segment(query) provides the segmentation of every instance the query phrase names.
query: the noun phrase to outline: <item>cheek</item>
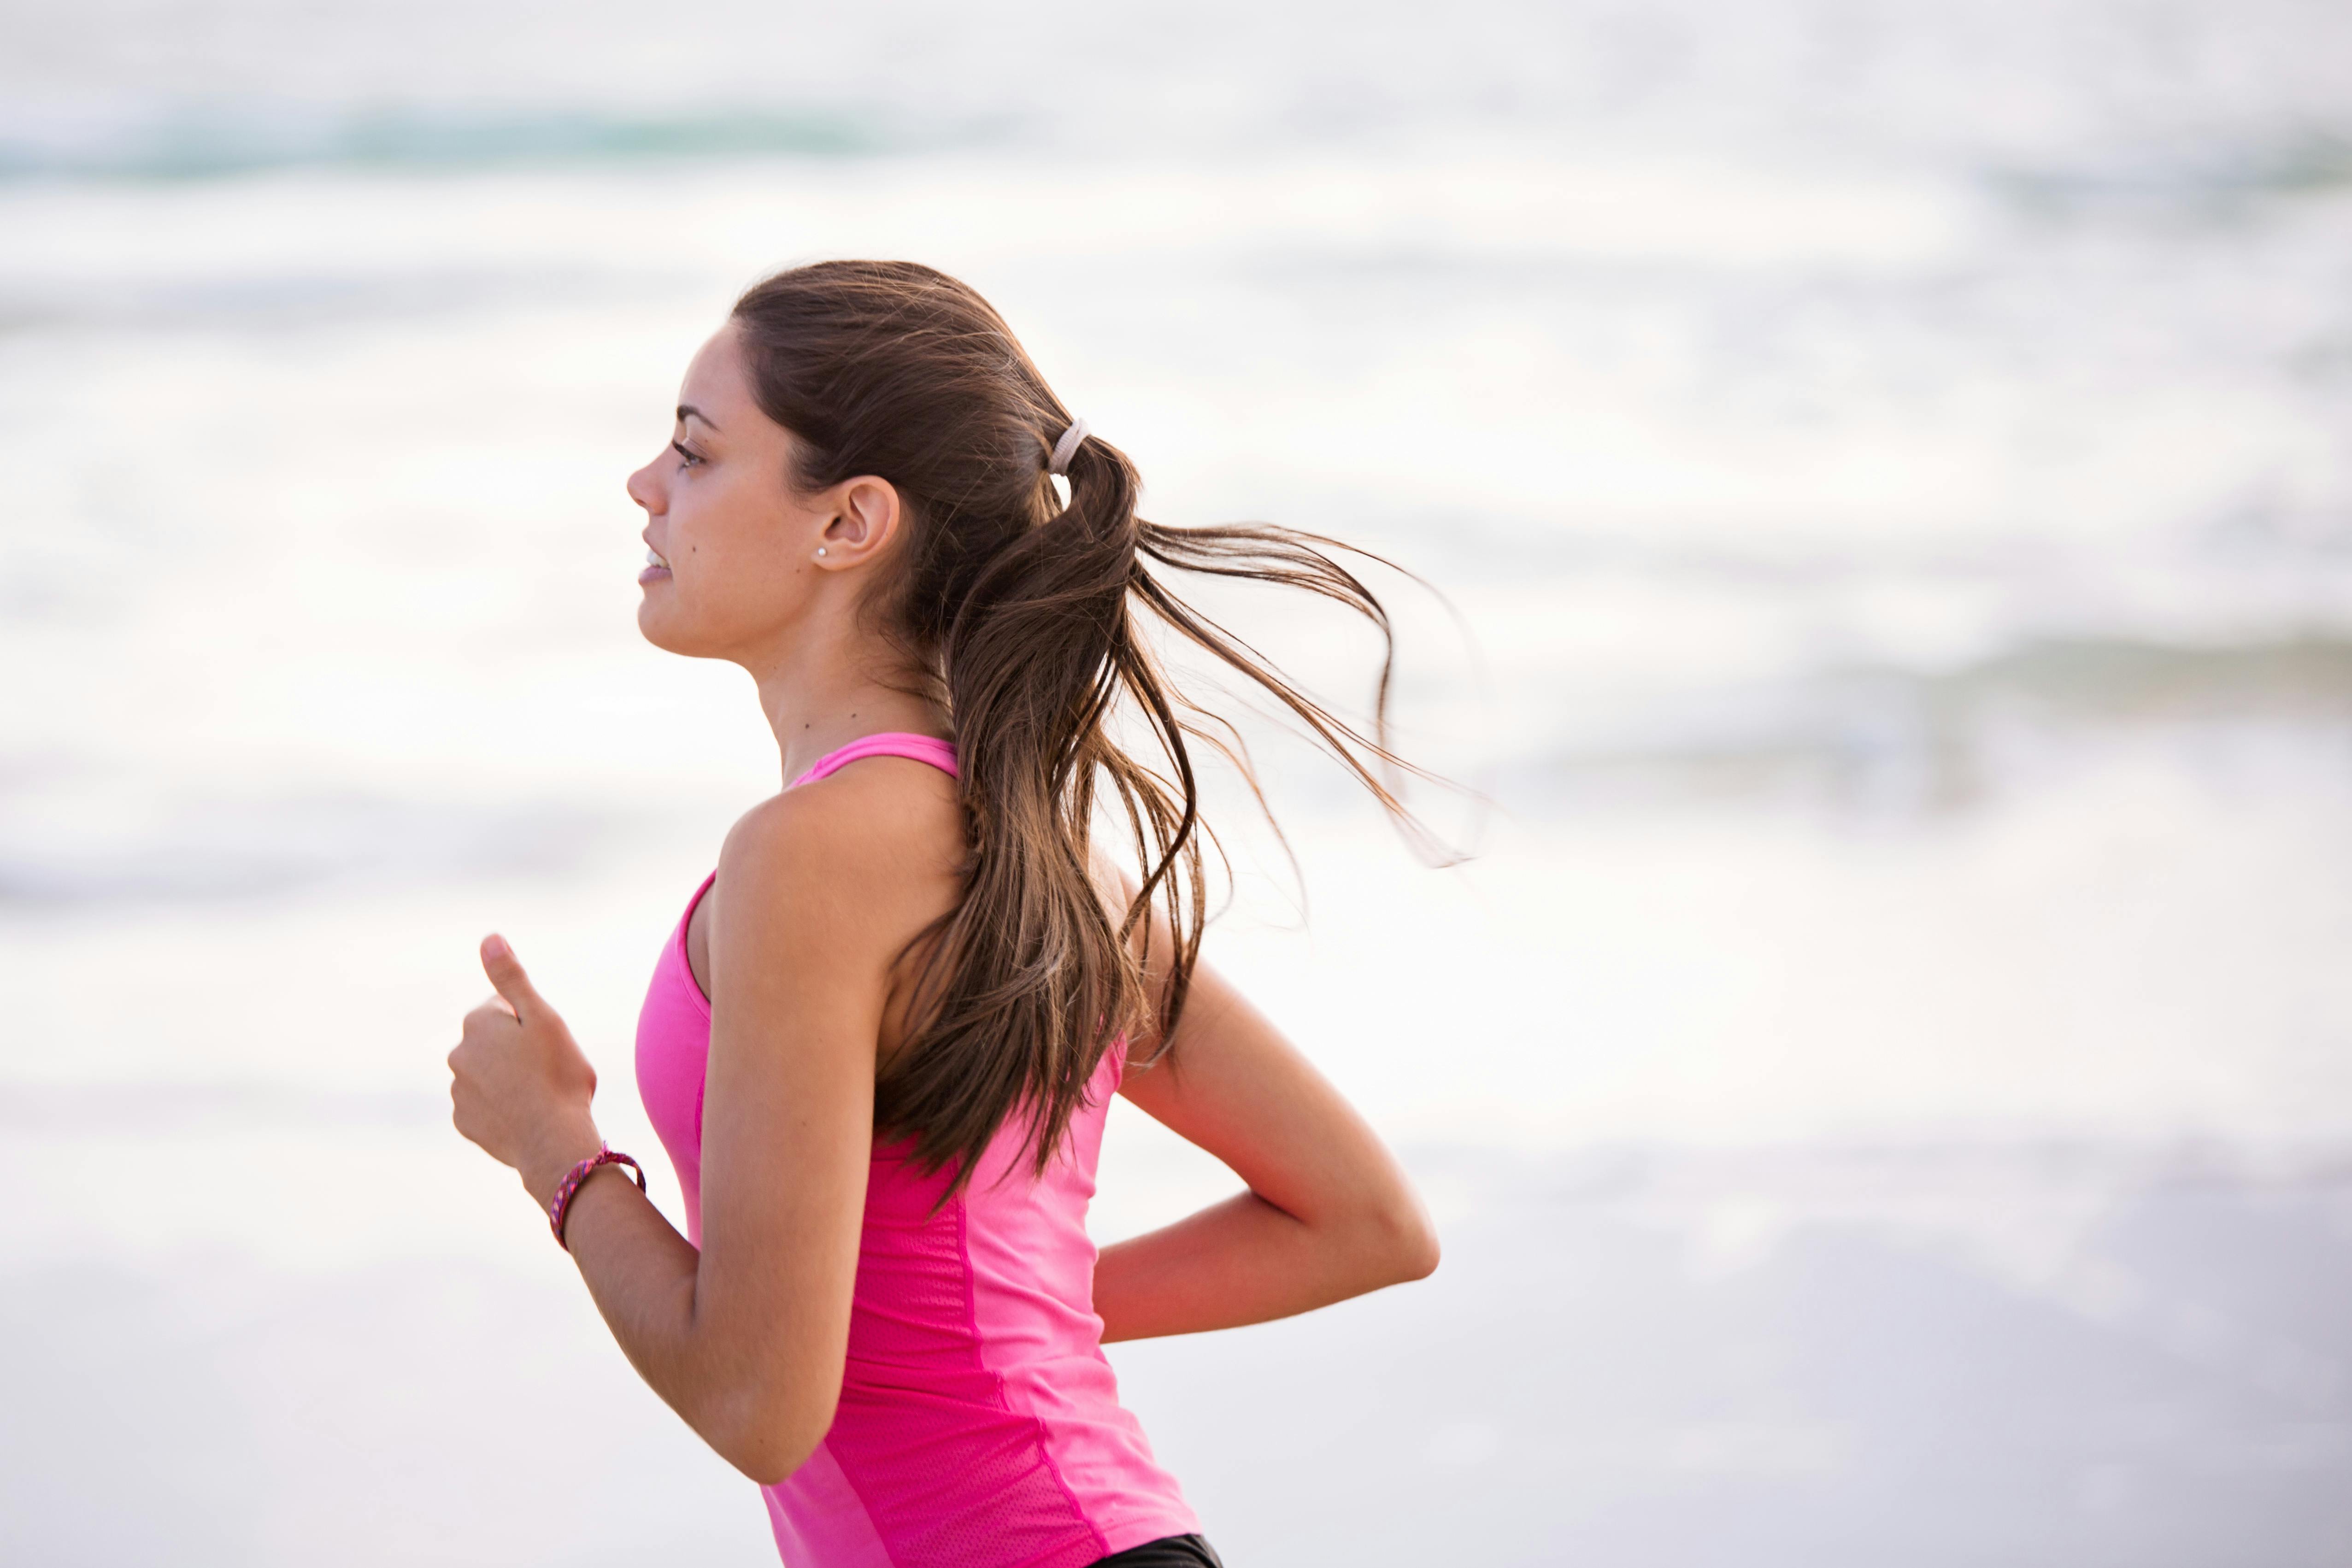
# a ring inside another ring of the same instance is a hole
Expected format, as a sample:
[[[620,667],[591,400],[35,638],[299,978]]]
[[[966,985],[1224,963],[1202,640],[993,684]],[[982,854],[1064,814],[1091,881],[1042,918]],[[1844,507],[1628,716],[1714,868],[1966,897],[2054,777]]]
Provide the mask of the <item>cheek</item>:
[[[667,555],[676,580],[693,601],[717,602],[743,589],[746,579],[761,575],[765,568],[760,558],[758,531],[724,507],[709,504],[721,497],[708,497],[703,505],[673,522]]]
[[[663,645],[709,648],[764,631],[791,615],[806,593],[806,584],[784,542],[790,532],[773,515],[772,505],[754,505],[714,486],[690,497],[682,486],[674,498],[666,551],[672,580],[643,601],[639,622],[651,639]]]

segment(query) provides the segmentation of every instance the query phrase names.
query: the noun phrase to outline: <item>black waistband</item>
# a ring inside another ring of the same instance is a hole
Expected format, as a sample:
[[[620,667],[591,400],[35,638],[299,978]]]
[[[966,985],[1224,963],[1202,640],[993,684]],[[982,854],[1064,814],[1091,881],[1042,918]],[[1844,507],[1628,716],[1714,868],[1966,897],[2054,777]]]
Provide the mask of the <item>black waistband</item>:
[[[1092,1568],[1223,1568],[1221,1558],[1200,1534],[1187,1534],[1153,1541],[1099,1560]]]

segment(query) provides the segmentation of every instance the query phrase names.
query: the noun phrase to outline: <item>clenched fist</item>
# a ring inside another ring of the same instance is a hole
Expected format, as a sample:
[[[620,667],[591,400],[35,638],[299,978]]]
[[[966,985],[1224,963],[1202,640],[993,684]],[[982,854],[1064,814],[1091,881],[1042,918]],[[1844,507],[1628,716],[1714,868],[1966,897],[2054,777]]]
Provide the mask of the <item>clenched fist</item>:
[[[555,1188],[574,1162],[596,1153],[601,1144],[590,1110],[596,1082],[595,1072],[560,1017],[537,993],[504,938],[492,935],[480,945],[482,966],[497,994],[465,1016],[460,1043],[448,1055],[456,1129],[499,1161],[517,1169],[526,1186],[543,1206],[551,1201]]]

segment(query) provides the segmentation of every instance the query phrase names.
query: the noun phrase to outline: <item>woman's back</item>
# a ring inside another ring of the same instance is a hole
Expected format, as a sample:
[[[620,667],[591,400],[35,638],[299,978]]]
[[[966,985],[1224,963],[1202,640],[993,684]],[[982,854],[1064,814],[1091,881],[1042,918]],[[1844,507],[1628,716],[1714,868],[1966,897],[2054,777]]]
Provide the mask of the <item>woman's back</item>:
[[[952,1168],[925,1174],[904,1142],[876,1143],[869,1166],[844,1379],[834,1424],[814,1455],[786,1479],[763,1490],[787,1563],[898,1565],[998,1563],[1079,1568],[1120,1550],[1199,1528],[1172,1479],[1155,1463],[1139,1424],[1120,1405],[1092,1301],[1095,1249],[1084,1228],[1108,1101],[1121,1081],[1123,1053],[1106,1052],[1064,1145],[1041,1176],[1027,1155],[1027,1128],[1009,1121],[960,1190]],[[636,1066],[642,1097],[683,1184],[690,1239],[700,1243],[699,1156],[710,1009],[690,963],[686,939],[707,882],[662,953],[640,1019]],[[827,756],[797,782],[811,782],[866,756],[908,757],[954,771],[950,749],[928,737],[873,735]]]

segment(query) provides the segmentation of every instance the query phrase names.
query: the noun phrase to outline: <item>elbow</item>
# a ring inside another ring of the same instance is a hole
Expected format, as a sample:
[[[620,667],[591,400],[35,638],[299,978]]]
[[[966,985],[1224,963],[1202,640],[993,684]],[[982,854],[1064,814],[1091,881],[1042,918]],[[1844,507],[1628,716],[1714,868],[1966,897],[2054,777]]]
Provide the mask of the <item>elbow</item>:
[[[1419,1212],[1417,1206],[1412,1224],[1399,1240],[1394,1256],[1399,1283],[1423,1280],[1434,1273],[1441,1260],[1442,1250],[1436,1230],[1425,1214]]]
[[[726,1418],[715,1424],[703,1434],[715,1451],[742,1474],[761,1487],[772,1486],[789,1478],[812,1456],[829,1430],[834,1414],[829,1400],[823,1410],[798,1407],[811,1402],[768,1399],[745,1400]]]
[[[1425,1279],[1435,1271],[1441,1260],[1441,1247],[1435,1228],[1419,1200],[1408,1193],[1400,1195],[1398,1200],[1383,1208],[1374,1220],[1374,1236],[1369,1250],[1378,1259],[1383,1284],[1400,1284]]]
[[[777,1485],[788,1479],[814,1454],[816,1444],[786,1438],[770,1441],[756,1440],[735,1446],[732,1451],[722,1450],[722,1455],[735,1469],[761,1489]]]

